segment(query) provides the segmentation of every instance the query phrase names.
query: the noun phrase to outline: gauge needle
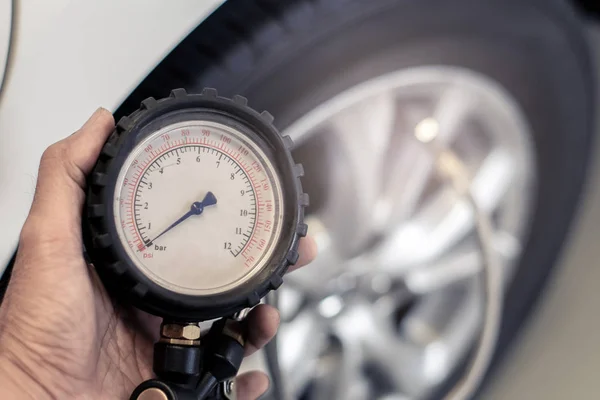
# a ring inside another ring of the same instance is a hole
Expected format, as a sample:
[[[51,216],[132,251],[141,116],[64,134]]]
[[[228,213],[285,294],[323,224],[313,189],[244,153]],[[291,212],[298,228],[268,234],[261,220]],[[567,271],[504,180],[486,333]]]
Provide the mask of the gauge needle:
[[[170,164],[164,165],[157,170],[162,173],[163,173],[164,169],[169,167],[172,166],[176,165],[176,163],[172,163]]]
[[[194,215],[199,215],[203,213],[204,207],[216,204],[217,200],[213,193],[209,191],[205,196],[203,200],[199,202],[195,202],[191,204],[190,210],[173,223],[152,240],[146,243],[146,248],[152,244],[156,240],[163,235],[190,217]]]

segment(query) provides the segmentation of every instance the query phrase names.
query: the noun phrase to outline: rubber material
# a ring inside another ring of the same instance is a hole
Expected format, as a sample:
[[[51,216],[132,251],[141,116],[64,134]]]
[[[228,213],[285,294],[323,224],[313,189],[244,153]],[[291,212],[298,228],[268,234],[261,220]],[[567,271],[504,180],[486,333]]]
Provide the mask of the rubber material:
[[[202,367],[202,348],[195,346],[185,346],[175,345],[167,343],[157,342],[154,346],[153,369],[154,373],[160,378],[169,382],[187,384],[194,378],[198,378]]]
[[[84,241],[88,255],[106,287],[114,295],[152,314],[182,320],[201,321],[234,314],[242,309],[255,306],[269,291],[279,287],[289,266],[298,261],[298,240],[306,234],[307,228],[303,221],[305,208],[308,204],[308,197],[302,190],[300,179],[302,171],[294,162],[290,153],[291,141],[281,136],[272,124],[273,118],[268,112],[260,114],[247,106],[247,100],[238,95],[232,99],[219,97],[215,89],[204,89],[201,94],[188,94],[181,88],[172,91],[168,98],[158,100],[148,98],[141,102],[140,108],[129,115],[120,118],[115,130],[104,146],[98,161],[91,174],[83,220]],[[284,206],[281,238],[266,266],[245,284],[221,294],[206,296],[195,296],[178,294],[159,286],[141,273],[128,256],[118,236],[114,220],[113,201],[117,177],[124,161],[132,149],[147,136],[164,126],[191,119],[210,120],[233,126],[258,144],[275,166],[276,172],[282,181],[283,200]]]

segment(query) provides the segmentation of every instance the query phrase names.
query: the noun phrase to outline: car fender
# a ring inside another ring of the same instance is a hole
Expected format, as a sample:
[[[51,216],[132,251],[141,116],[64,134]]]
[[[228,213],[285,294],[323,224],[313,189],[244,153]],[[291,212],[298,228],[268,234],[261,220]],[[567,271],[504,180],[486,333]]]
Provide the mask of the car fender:
[[[28,212],[33,196],[40,157],[47,146],[67,136],[80,127],[96,108],[102,106],[113,112],[145,76],[193,29],[217,8],[224,0],[180,0],[176,1],[152,0],[136,1],[104,0],[100,2],[87,2],[63,0],[37,0],[19,3],[14,23],[15,33],[10,65],[0,103],[0,187],[3,193],[0,197],[0,219],[2,227],[0,234],[0,276],[17,246],[19,232]],[[0,16],[4,10],[9,0],[0,0]],[[0,42],[5,41],[4,33],[0,31]],[[0,51],[0,64],[4,55]]]
[[[0,90],[1,90],[3,78],[6,71],[9,50],[10,48],[12,25],[12,18],[13,0],[0,0]]]

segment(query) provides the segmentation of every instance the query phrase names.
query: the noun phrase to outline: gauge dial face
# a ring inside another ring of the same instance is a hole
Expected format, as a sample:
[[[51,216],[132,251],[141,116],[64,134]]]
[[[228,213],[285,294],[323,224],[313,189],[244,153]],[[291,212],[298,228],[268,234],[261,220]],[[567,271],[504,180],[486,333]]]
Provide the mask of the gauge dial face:
[[[131,152],[120,170],[114,194],[114,216],[118,234],[123,246],[137,268],[152,281],[173,292],[191,295],[208,295],[221,293],[241,285],[263,269],[271,257],[281,233],[283,202],[282,189],[275,168],[261,149],[245,135],[230,127],[210,121],[187,121],[168,126],[150,135]]]

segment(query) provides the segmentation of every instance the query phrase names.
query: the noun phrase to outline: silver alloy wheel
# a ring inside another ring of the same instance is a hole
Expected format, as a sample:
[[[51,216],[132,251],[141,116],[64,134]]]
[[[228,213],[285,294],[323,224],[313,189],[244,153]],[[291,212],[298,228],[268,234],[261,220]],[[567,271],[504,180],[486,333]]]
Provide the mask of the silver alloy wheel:
[[[283,323],[279,336],[280,361],[289,390],[297,396],[311,384],[311,399],[395,399],[424,397],[457,368],[476,337],[481,323],[482,297],[477,276],[482,267],[481,256],[475,240],[472,209],[434,172],[432,155],[414,136],[435,140],[456,152],[472,174],[472,193],[481,208],[493,214],[496,232],[493,245],[502,260],[508,280],[519,256],[530,213],[535,181],[533,146],[525,120],[513,98],[490,79],[469,70],[442,66],[428,66],[397,71],[371,80],[350,89],[325,102],[285,130],[298,144],[294,155],[306,166],[304,181],[311,196],[310,232],[317,240],[321,252],[313,264],[290,275],[279,296]]]

